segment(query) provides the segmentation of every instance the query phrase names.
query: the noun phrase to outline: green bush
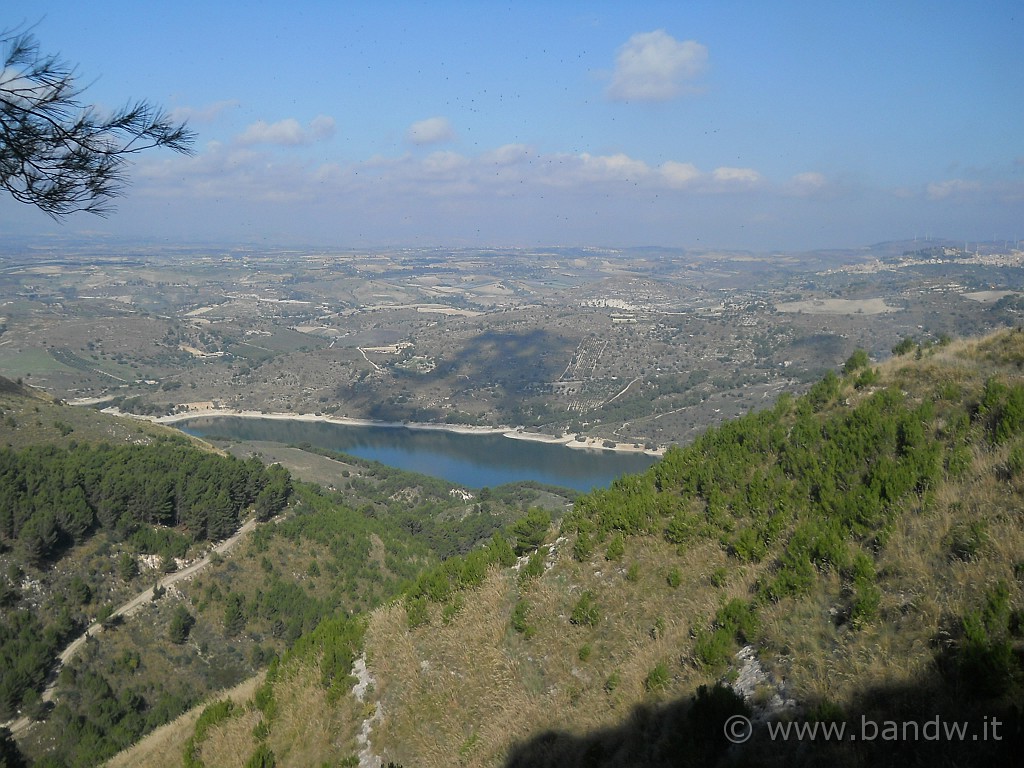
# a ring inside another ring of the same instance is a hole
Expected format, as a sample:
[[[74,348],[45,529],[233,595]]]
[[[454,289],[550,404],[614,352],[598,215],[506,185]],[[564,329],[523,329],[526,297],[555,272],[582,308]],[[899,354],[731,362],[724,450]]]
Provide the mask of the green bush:
[[[760,628],[760,622],[754,604],[745,602],[737,597],[731,600],[716,613],[715,624],[726,631],[739,642],[747,643],[756,641]]]
[[[245,764],[245,768],[275,768],[276,764],[276,759],[273,751],[264,743],[260,743]]]
[[[687,543],[698,536],[703,528],[702,522],[696,515],[681,511],[675,514],[665,528],[664,535],[668,542],[681,545]]]
[[[621,533],[616,533],[612,538],[605,552],[605,559],[609,561],[620,561],[624,555],[625,551],[624,540]]]
[[[848,376],[860,370],[870,367],[870,358],[865,350],[858,348],[853,353],[846,361],[843,368],[844,375]]]
[[[720,627],[710,631],[701,629],[697,630],[694,648],[694,658],[699,666],[714,668],[722,666],[728,662],[733,655],[734,641],[733,636],[726,630]]]
[[[1024,475],[1024,445],[1018,444],[1011,449],[1005,467],[1007,477],[1011,479],[1017,479]]]
[[[524,581],[528,579],[538,578],[543,575],[547,553],[547,548],[541,548],[532,553],[523,567],[520,572],[520,579]]]
[[[608,694],[610,694],[616,690],[620,683],[621,679],[618,672],[613,672],[606,680],[603,687],[604,691]]]
[[[914,350],[917,345],[911,337],[904,337],[901,341],[892,347],[891,351],[894,356],[903,356]]]
[[[464,600],[462,594],[457,594],[443,607],[441,615],[442,624],[446,625],[450,625],[454,619],[464,606]]]
[[[749,526],[741,529],[738,534],[731,539],[730,552],[740,560],[746,562],[759,562],[768,552],[767,546],[763,539],[754,528]]]
[[[543,542],[551,525],[550,513],[546,510],[538,508],[533,508],[521,519],[513,525],[511,531],[516,541],[515,550],[517,555],[521,555],[540,546]]]
[[[570,621],[573,625],[593,627],[596,626],[600,619],[600,612],[593,595],[590,591],[584,591],[572,610]]]
[[[191,630],[195,623],[195,619],[184,606],[179,604],[173,612],[169,628],[169,638],[171,642],[178,645],[182,644],[187,640]]]
[[[1000,696],[1009,689],[1018,671],[1010,635],[1010,624],[1012,616],[1009,601],[1009,591],[1005,583],[1000,582],[987,595],[983,606],[966,614],[962,621],[962,639],[957,650],[957,666],[961,683],[976,695],[984,697]]]
[[[576,561],[583,562],[589,559],[593,553],[593,543],[590,534],[586,531],[580,530],[574,543],[573,550],[573,556]]]
[[[529,610],[529,605],[527,601],[520,599],[514,606],[511,618],[511,626],[516,632],[521,634],[527,639],[532,638],[537,630],[528,623],[527,615]]]
[[[427,599],[422,596],[412,598],[406,598],[405,604],[407,616],[407,624],[410,630],[426,624],[429,623],[429,609]]]
[[[950,529],[945,538],[944,542],[952,558],[964,561],[969,561],[977,558],[988,541],[987,524],[984,520],[974,520],[967,522],[959,522]]]
[[[655,692],[664,689],[669,683],[671,678],[668,666],[665,662],[659,662],[656,666],[649,671],[644,681],[644,687],[647,692]]]
[[[669,586],[674,589],[679,587],[681,583],[682,577],[680,569],[677,567],[673,567],[668,573],[666,577],[666,581]]]

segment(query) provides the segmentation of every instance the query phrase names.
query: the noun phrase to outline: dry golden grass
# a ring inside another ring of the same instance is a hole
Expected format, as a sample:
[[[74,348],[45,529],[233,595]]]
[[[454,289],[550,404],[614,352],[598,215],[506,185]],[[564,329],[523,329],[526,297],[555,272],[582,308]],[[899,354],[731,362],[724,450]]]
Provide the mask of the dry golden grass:
[[[382,715],[369,736],[375,755],[409,766],[501,766],[512,744],[552,729],[580,733],[625,722],[636,704],[689,697],[699,685],[722,678],[726,669],[706,670],[694,664],[694,632],[707,628],[719,607],[732,598],[750,599],[758,579],[774,567],[773,555],[758,564],[740,564],[715,541],[695,541],[683,555],[658,536],[626,538],[624,557],[618,563],[604,560],[602,546],[589,562],[574,562],[563,545],[551,569],[539,578],[521,583],[516,572],[493,570],[480,587],[460,594],[462,609],[446,624],[439,605],[431,605],[430,624],[410,631],[402,603],[383,606],[370,616],[365,642],[368,668],[377,680],[364,705],[350,696],[328,706],[314,670],[298,670],[276,687],[280,714],[268,738],[279,765],[314,765],[354,755],[359,724],[380,704]],[[974,446],[971,469],[962,480],[948,480],[902,509],[874,563],[882,599],[876,617],[856,627],[842,620],[851,600],[848,574],[821,572],[811,594],[758,605],[761,628],[759,660],[805,706],[824,700],[848,703],[867,691],[905,689],[936,674],[936,644],[1000,582],[1009,585],[1012,605],[1019,610],[1024,600],[1013,566],[1024,559],[1023,483],[1003,480],[1000,471],[1012,447]],[[985,377],[995,374],[1020,382],[1019,363],[1024,362],[1024,333],[1009,333],[926,351],[922,360],[900,358],[880,365],[881,384],[903,387],[918,401],[932,397],[939,387],[953,381],[971,398],[980,393]],[[252,723],[238,718],[213,734],[203,752],[208,765],[232,765],[252,754]],[[976,556],[957,558],[950,543],[958,532],[980,521],[983,534]],[[573,626],[569,617],[583,592],[592,592],[601,615],[595,627]],[[666,664],[671,680],[662,691],[648,692],[644,680],[657,664]],[[511,629],[511,613],[520,599],[528,605],[529,638]],[[680,570],[681,584],[672,589],[666,577],[672,567]],[[871,394],[847,388],[851,403]],[[863,544],[850,542],[850,554]]]
[[[336,763],[357,753],[356,735],[362,722],[363,708],[351,695],[343,697],[337,702],[328,702],[327,693],[320,684],[320,671],[314,667],[304,666],[289,671],[274,687],[278,713],[273,721],[267,743],[274,753],[277,765],[283,768],[320,765],[324,761]],[[256,746],[250,735],[247,757]],[[207,760],[207,765],[218,765]]]
[[[666,563],[677,562],[675,547],[653,537],[628,538],[622,562],[607,562],[600,556],[580,564],[562,555],[542,578],[520,584],[513,573],[494,571],[480,588],[463,594],[464,609],[445,627],[435,605],[430,626],[408,631],[404,609],[399,604],[375,611],[366,635],[368,665],[375,676],[384,717],[371,736],[376,754],[399,763],[427,766],[493,766],[502,764],[512,743],[554,728],[577,732],[619,724],[639,701],[687,695],[710,677],[690,663],[693,627],[706,624],[725,599],[746,594],[756,575],[754,569],[736,568],[724,588],[713,586],[710,575],[728,561],[718,544],[701,543],[688,552],[683,581],[677,589],[668,586]],[[573,607],[585,589],[594,595],[602,616],[594,628],[570,624]],[[510,629],[511,610],[519,598],[529,603],[528,622],[536,633],[528,639]],[[672,679],[664,691],[652,694],[645,690],[644,679],[659,662],[668,665]],[[619,684],[610,692],[604,685],[614,674]],[[630,566],[637,565],[637,579],[625,578]],[[589,645],[589,657],[580,659],[580,648]]]
[[[257,710],[248,709],[212,728],[200,746],[200,756],[205,766],[218,766],[218,768],[242,768],[254,748],[253,729],[260,720],[262,714]]]
[[[318,765],[325,761],[336,762],[356,754],[358,750],[356,736],[363,719],[365,707],[349,695],[334,703],[328,703],[326,693],[319,683],[319,670],[308,666],[290,668],[274,687],[278,713],[271,725],[267,743],[275,755],[276,764],[282,768]],[[252,696],[262,679],[261,675],[215,697],[211,701],[230,698],[241,708],[240,713],[212,728],[200,746],[200,757],[207,766],[225,768],[243,767],[258,745],[253,730],[264,716],[252,706]],[[187,739],[193,735],[196,722],[206,703],[193,709],[175,721],[155,731],[133,748],[116,756],[108,765],[112,768],[146,765],[155,768],[179,768],[182,763],[182,751]]]

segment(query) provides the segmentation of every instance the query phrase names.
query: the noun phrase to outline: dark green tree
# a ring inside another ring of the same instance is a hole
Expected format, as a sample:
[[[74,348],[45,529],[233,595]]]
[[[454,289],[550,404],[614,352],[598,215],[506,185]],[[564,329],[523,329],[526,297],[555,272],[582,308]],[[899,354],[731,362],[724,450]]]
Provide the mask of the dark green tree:
[[[79,100],[84,90],[77,83],[75,68],[55,56],[42,54],[34,37],[25,31],[0,30],[0,45],[5,51],[0,69],[0,185],[16,199],[35,206],[55,220],[81,210],[104,216],[112,211],[109,200],[121,193],[126,182],[125,166],[129,157],[148,148],[163,147],[189,154],[195,135],[182,124],[175,124],[165,112],[144,101],[134,102],[105,117]]]
[[[238,593],[231,593],[228,597],[224,614],[224,632],[227,637],[235,637],[245,628],[246,620],[244,609],[244,596]]]
[[[169,627],[169,637],[172,642],[179,645],[184,643],[187,640],[191,630],[195,623],[195,619],[184,606],[179,604],[175,609]]]

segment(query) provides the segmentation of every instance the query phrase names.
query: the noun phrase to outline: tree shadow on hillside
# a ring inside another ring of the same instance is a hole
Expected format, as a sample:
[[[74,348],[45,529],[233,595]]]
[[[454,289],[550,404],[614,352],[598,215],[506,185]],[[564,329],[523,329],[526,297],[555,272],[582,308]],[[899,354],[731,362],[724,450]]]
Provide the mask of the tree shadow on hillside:
[[[504,768],[666,768],[678,766],[838,766],[897,766],[901,768],[951,766],[1017,766],[1024,751],[1024,719],[1021,702],[965,699],[938,676],[913,683],[870,689],[845,706],[821,701],[812,705],[785,730],[785,720],[754,720],[750,731],[735,717],[752,717],[747,705],[728,688],[699,689],[697,695],[658,706],[640,705],[620,724],[578,735],[560,731],[546,731],[512,747]],[[817,723],[817,739],[794,729],[797,724],[813,727]],[[749,739],[736,745],[726,737],[730,726],[737,736],[749,735]]]
[[[506,332],[486,331],[466,340],[463,346],[448,360],[440,363],[437,370],[440,375],[464,376],[476,383],[499,383],[509,393],[520,394],[539,384],[555,381],[562,374],[575,346],[575,342],[542,329],[536,329],[523,332]]]

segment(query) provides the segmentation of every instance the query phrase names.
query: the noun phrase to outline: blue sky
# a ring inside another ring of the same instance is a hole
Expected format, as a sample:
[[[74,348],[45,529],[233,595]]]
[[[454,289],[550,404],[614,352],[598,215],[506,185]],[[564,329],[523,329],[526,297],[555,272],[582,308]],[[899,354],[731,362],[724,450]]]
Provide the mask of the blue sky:
[[[139,156],[130,171],[133,183],[110,219],[78,214],[57,226],[32,208],[0,198],[0,233],[80,233],[177,241],[352,247],[398,245],[422,246],[645,245],[763,250],[861,246],[884,240],[930,236],[969,240],[1024,239],[1024,9],[1019,2],[671,2],[619,3],[365,2],[66,2],[5,0],[0,24],[32,23],[41,48],[78,65],[86,100],[108,109],[141,97],[166,107],[199,134],[194,158],[158,151]]]

